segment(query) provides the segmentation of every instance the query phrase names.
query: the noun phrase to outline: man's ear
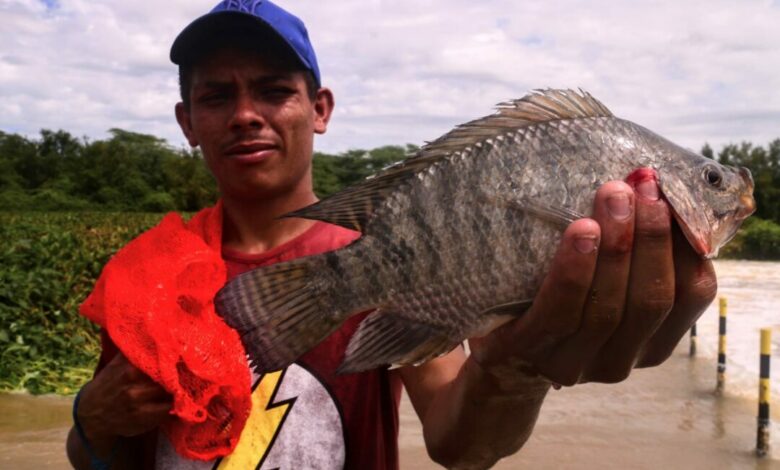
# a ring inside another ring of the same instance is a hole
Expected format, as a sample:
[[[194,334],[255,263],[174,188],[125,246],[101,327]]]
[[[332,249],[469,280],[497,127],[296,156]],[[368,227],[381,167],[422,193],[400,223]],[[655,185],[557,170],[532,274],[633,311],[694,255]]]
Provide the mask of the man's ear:
[[[175,113],[177,121],[190,146],[195,147],[199,145],[192,129],[192,125],[189,112],[183,103],[180,102],[175,105]]]
[[[314,102],[315,122],[314,131],[318,134],[323,134],[327,131],[327,126],[335,105],[333,94],[330,89],[322,87],[318,90]]]

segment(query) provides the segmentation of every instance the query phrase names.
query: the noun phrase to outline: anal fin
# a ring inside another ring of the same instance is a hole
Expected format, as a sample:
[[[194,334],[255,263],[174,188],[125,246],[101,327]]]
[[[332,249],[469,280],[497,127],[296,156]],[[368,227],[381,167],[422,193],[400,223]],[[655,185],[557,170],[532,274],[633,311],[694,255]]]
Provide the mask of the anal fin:
[[[351,338],[343,361],[337,373],[350,373],[362,371],[386,365],[409,365],[421,363],[447,353],[460,343],[446,337],[429,325],[413,321],[396,314],[379,310],[374,312],[362,321],[357,331]]]

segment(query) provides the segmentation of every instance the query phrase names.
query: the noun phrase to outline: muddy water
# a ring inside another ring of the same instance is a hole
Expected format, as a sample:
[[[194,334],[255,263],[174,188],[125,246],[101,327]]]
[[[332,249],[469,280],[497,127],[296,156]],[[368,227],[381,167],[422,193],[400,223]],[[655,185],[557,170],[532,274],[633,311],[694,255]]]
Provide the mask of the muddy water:
[[[756,411],[758,329],[765,326],[776,327],[774,346],[780,344],[780,263],[757,263],[724,261],[717,263],[721,294],[729,297],[729,363],[726,395],[718,399],[713,393],[715,377],[715,349],[717,342],[717,308],[710,308],[699,321],[700,353],[694,360],[687,357],[687,337],[671,359],[658,368],[637,371],[626,382],[615,385],[587,385],[551,392],[544,406],[534,434],[520,453],[499,463],[498,469],[532,468],[613,469],[705,468],[712,469],[780,469],[780,450],[765,460],[754,458]],[[32,397],[24,395],[0,395],[0,469],[70,469],[64,451],[64,443],[70,423],[70,397]],[[408,401],[402,401],[400,444],[403,469],[417,470],[438,468],[426,456],[420,425]],[[772,383],[774,398],[772,444],[780,449],[780,399],[780,374],[776,373]],[[773,352],[776,372],[779,359],[776,347]]]
[[[65,453],[65,441],[70,424],[72,397],[46,396],[33,397],[20,394],[0,394],[0,468],[17,470],[38,469],[63,469],[70,468]]]

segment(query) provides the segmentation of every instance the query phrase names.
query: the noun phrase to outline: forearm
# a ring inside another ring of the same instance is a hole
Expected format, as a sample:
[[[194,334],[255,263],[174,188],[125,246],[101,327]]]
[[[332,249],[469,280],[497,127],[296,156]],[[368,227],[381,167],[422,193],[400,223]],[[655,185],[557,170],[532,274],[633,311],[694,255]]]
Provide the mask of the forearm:
[[[522,375],[514,371],[511,381],[500,380],[494,371],[487,372],[470,356],[463,364],[455,380],[438,392],[427,408],[423,421],[425,442],[429,453],[434,460],[449,468],[477,469],[490,467],[499,459],[515,452],[521,448],[531,434],[541,406],[550,384],[544,378]]]

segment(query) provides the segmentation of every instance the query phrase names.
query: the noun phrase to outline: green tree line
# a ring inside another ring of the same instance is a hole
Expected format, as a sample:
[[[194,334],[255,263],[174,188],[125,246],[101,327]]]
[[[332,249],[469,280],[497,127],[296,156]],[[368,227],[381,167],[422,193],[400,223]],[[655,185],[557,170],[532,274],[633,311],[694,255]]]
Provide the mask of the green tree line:
[[[113,128],[108,139],[92,141],[77,138],[65,131],[41,130],[39,138],[33,139],[0,131],[0,208],[7,210],[96,210],[161,212],[173,210],[194,211],[214,203],[217,198],[216,186],[197,149],[174,148],[158,137]],[[371,150],[351,150],[339,155],[316,153],[313,166],[315,190],[322,198],[358,181],[414,151],[417,147],[386,146]]]

